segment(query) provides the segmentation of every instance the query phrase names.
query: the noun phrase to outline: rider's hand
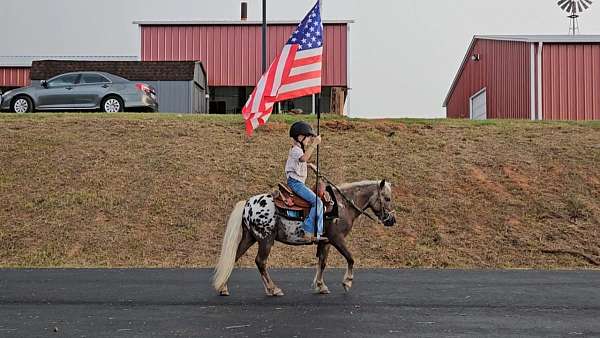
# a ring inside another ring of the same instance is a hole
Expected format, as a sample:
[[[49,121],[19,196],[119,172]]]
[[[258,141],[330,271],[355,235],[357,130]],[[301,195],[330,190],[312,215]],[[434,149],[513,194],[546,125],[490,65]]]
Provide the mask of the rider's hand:
[[[312,145],[316,146],[320,144],[322,140],[320,135],[317,136],[312,139]]]
[[[317,170],[316,166],[314,164],[310,163],[308,163],[308,167],[311,169],[316,172]]]

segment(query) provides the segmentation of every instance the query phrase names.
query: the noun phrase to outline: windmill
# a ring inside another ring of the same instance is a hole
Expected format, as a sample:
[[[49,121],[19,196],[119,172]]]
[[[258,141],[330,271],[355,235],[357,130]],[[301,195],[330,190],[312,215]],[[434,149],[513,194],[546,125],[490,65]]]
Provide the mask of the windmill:
[[[559,0],[557,4],[560,8],[570,14],[568,17],[571,21],[571,24],[569,33],[576,35],[579,31],[579,21],[578,23],[579,14],[578,14],[588,9],[592,4],[592,0]]]

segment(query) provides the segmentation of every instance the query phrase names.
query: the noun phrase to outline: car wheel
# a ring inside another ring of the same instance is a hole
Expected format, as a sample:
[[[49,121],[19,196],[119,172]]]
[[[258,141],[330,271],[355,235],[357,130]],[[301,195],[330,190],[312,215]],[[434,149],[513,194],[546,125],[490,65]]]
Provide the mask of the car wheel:
[[[124,110],[124,106],[123,101],[119,97],[113,96],[109,96],[102,101],[102,106],[101,108],[103,112],[108,113],[114,113],[121,112]]]
[[[11,111],[15,113],[25,113],[32,112],[33,110],[33,105],[32,101],[29,97],[25,96],[21,96],[14,99],[11,106]]]

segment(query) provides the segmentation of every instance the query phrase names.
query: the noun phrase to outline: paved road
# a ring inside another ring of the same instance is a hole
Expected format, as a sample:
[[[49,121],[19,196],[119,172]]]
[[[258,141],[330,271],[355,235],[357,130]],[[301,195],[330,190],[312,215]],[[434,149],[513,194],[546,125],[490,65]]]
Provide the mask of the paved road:
[[[588,271],[563,272],[501,271],[358,270],[355,274],[355,288],[346,295],[340,284],[343,271],[331,269],[325,277],[333,294],[323,297],[312,293],[309,286],[313,276],[313,270],[277,270],[272,272],[273,277],[287,294],[282,298],[266,298],[256,270],[235,270],[230,284],[231,298],[216,297],[208,286],[209,270],[0,270],[0,337],[119,337],[180,336],[220,337],[524,337],[600,337],[600,272]]]

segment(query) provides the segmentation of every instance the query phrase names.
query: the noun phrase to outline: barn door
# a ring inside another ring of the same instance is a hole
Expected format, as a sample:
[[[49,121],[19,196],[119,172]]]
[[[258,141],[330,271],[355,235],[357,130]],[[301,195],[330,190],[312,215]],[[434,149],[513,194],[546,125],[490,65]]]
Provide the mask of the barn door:
[[[476,120],[487,120],[487,98],[486,89],[484,88],[470,98],[470,115],[471,119]]]

